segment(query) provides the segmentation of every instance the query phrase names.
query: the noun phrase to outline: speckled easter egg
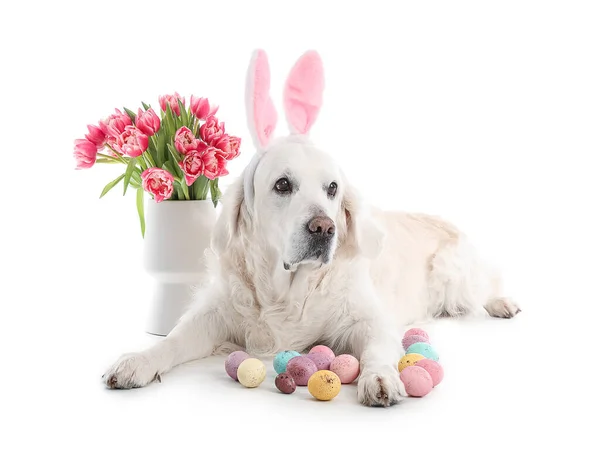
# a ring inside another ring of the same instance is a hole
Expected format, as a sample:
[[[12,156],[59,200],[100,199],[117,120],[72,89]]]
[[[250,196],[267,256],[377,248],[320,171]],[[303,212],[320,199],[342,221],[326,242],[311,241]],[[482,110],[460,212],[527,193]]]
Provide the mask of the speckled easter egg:
[[[259,386],[264,381],[266,374],[266,368],[263,362],[255,358],[247,358],[238,366],[237,376],[240,383],[246,387],[251,388]]]
[[[306,356],[314,362],[317,367],[317,370],[329,370],[331,362],[335,359],[330,356],[330,355],[323,352],[313,352],[315,353],[310,353]]]
[[[311,395],[317,399],[323,401],[328,401],[336,397],[339,393],[341,389],[341,380],[334,372],[327,370],[321,370],[314,373],[310,378],[308,382],[308,390]]]
[[[413,397],[422,397],[428,394],[433,388],[433,382],[431,377],[425,369],[417,366],[408,366],[400,374],[400,378],[405,387],[407,394]]]
[[[426,340],[426,342],[429,342],[429,336],[425,330],[418,328],[411,328],[405,332],[404,337],[406,337],[414,335],[418,335],[424,337]]]
[[[291,359],[288,363],[287,367],[287,371],[293,378],[297,386],[306,386],[310,377],[317,371],[316,365],[312,360],[305,356],[299,356]]]
[[[429,343],[428,339],[422,335],[414,334],[413,335],[409,335],[404,337],[402,340],[402,345],[405,350],[413,344],[418,342],[422,342]]]
[[[293,393],[296,389],[296,385],[294,379],[289,373],[285,372],[278,375],[275,380],[275,384],[278,390],[285,394],[289,394]]]
[[[429,373],[432,379],[434,387],[438,385],[443,379],[444,375],[444,371],[441,365],[437,362],[429,359],[423,358],[415,363],[415,367],[416,366],[423,368]]]
[[[246,352],[242,351],[236,351],[231,353],[230,353],[225,362],[225,369],[228,375],[234,380],[238,381],[237,371],[239,366],[242,362],[251,357]]]
[[[285,372],[288,363],[291,358],[296,357],[302,355],[296,351],[288,350],[289,351],[284,351],[277,353],[275,357],[273,362],[273,366],[275,370],[278,374]]]
[[[420,354],[427,358],[435,361],[439,361],[439,357],[437,353],[430,344],[422,342],[418,342],[413,344],[406,349],[406,354]]]
[[[406,367],[415,365],[417,362],[426,358],[422,355],[420,354],[416,354],[412,353],[414,354],[407,354],[403,356],[400,360],[398,364],[398,368],[399,372],[402,372]]]
[[[331,359],[335,358],[335,354],[334,353],[329,347],[322,345],[317,345],[312,348],[309,352],[310,353],[323,353],[328,355]]]
[[[360,365],[358,360],[354,356],[347,354],[343,354],[338,356],[332,361],[329,369],[333,372],[337,374],[340,379],[342,384],[349,384],[353,382],[358,376],[360,371]]]

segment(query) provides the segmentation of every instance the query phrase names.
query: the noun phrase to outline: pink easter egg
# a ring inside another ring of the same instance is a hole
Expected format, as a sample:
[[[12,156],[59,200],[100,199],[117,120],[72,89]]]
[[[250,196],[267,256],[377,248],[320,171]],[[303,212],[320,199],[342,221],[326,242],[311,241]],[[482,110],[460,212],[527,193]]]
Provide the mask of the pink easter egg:
[[[430,393],[433,388],[433,381],[429,373],[424,368],[416,366],[409,366],[400,371],[400,378],[405,387],[407,394],[413,397],[422,397]]]
[[[331,362],[334,360],[334,357],[331,357],[331,355],[323,352],[313,352],[315,353],[310,353],[306,356],[314,362],[317,367],[317,370],[329,370]]]
[[[287,365],[287,371],[293,378],[297,386],[307,386],[309,378],[317,371],[317,366],[312,360],[305,356],[298,356],[291,358]]]
[[[406,336],[402,339],[402,345],[405,350],[413,344],[415,343],[422,342],[428,343],[429,342],[427,338],[419,334],[414,334]]]
[[[334,353],[329,347],[322,345],[317,345],[312,348],[309,352],[309,354],[314,353],[323,353],[328,355],[331,359],[335,358],[335,354]]]
[[[444,373],[442,366],[437,362],[433,360],[425,358],[426,359],[422,359],[415,363],[415,366],[418,366],[426,370],[430,375],[432,379],[433,383],[433,387],[437,386],[443,379]]]
[[[357,378],[360,372],[360,365],[358,360],[354,356],[347,354],[343,354],[334,358],[334,359],[331,363],[329,370],[335,373],[340,379],[342,384],[350,384]]]
[[[236,381],[238,381],[237,372],[239,365],[245,360],[250,357],[246,352],[242,351],[237,351],[230,353],[225,362],[225,368],[227,373],[230,377]]]
[[[425,338],[427,340],[423,341],[429,343],[429,336],[425,330],[418,328],[412,328],[408,330],[407,330],[404,335],[405,338],[409,336],[415,335],[419,335]]]

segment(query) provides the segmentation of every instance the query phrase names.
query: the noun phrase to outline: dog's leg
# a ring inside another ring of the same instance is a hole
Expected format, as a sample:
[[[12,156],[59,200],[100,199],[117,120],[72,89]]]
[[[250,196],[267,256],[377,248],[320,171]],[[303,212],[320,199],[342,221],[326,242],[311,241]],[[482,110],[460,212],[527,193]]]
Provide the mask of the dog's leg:
[[[404,386],[400,380],[397,365],[401,355],[401,343],[398,337],[389,324],[380,318],[355,321],[340,327],[345,329],[339,333],[332,335],[330,341],[333,347],[341,351],[348,351],[360,359],[361,371],[358,382],[358,398],[361,403],[368,406],[390,406],[399,402],[406,393]]]
[[[114,363],[105,373],[102,378],[107,387],[114,389],[126,389],[145,386],[155,380],[160,380],[160,375],[180,364],[192,360],[209,356],[217,345],[223,344],[228,335],[225,321],[217,307],[209,307],[202,309],[191,309],[180,321],[167,337],[143,352],[125,354]]]

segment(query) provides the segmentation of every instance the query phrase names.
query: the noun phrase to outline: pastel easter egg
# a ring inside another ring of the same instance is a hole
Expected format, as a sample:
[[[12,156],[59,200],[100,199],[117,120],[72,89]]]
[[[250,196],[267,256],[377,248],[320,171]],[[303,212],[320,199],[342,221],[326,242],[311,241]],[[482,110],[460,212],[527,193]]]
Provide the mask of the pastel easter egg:
[[[433,360],[424,358],[415,363],[415,367],[416,366],[423,368],[429,373],[432,379],[434,387],[438,385],[443,379],[444,375],[444,371],[441,365],[437,362]]]
[[[291,359],[288,363],[287,367],[287,371],[293,378],[297,386],[306,386],[310,377],[317,371],[316,365],[312,360],[305,356],[298,356]]]
[[[225,362],[225,369],[227,373],[230,377],[236,381],[238,381],[237,371],[239,366],[242,362],[250,357],[250,355],[243,351],[237,351],[230,353]]]
[[[238,368],[237,375],[239,382],[246,387],[251,388],[257,387],[264,381],[266,374],[266,368],[263,362],[255,358],[248,358],[241,363]]]
[[[423,342],[427,343],[429,342],[427,338],[421,335],[417,334],[413,334],[411,335],[405,336],[402,340],[402,345],[405,350],[413,344],[419,342]]]
[[[273,362],[273,366],[275,370],[278,374],[282,373],[286,371],[287,365],[290,359],[294,357],[300,356],[302,354],[292,350],[288,350],[277,353],[275,357]]]
[[[275,384],[278,390],[285,394],[289,394],[293,393],[296,389],[296,385],[294,379],[289,373],[285,372],[278,375],[275,380]]]
[[[415,335],[418,335],[424,337],[426,342],[429,342],[429,336],[425,330],[418,328],[411,328],[405,332],[404,337]]]
[[[400,360],[398,364],[398,368],[399,372],[401,372],[406,368],[414,365],[419,361],[426,358],[423,355],[414,353],[412,354],[407,354],[403,356]]]
[[[317,345],[312,348],[309,352],[310,353],[316,353],[314,352],[324,353],[331,357],[331,359],[335,358],[335,354],[334,353],[329,347],[322,345]]]
[[[308,390],[311,395],[318,400],[325,401],[331,400],[337,396],[341,389],[341,380],[335,373],[329,370],[319,370],[311,376],[308,382]]]
[[[430,344],[423,342],[419,342],[413,344],[406,349],[406,354],[420,354],[427,358],[435,361],[439,361],[439,357],[437,353]]]
[[[423,368],[416,366],[408,366],[400,374],[400,378],[405,387],[407,394],[413,397],[422,397],[428,394],[433,388],[433,382],[429,373]]]
[[[340,379],[342,384],[350,384],[357,378],[360,372],[360,365],[358,360],[353,356],[349,354],[343,354],[338,356],[332,361],[329,370],[337,374]]]
[[[310,353],[306,356],[314,362],[317,367],[317,370],[330,370],[330,364],[335,359],[328,354],[323,352],[313,352],[315,353]]]

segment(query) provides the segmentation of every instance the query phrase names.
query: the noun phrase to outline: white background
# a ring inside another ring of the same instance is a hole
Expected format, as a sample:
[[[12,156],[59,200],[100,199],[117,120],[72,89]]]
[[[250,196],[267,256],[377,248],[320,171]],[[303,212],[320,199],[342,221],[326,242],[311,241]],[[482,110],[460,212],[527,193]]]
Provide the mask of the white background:
[[[600,10],[597,2],[570,1],[286,2],[129,2],[108,0],[101,2],[16,2],[0,7],[1,97],[1,244],[0,387],[3,455],[45,455],[51,451],[66,455],[207,455],[212,445],[221,455],[392,454],[522,455],[565,450],[578,455],[599,455],[593,429],[597,424],[599,238],[600,68]],[[116,190],[99,201],[101,187],[122,171],[103,165],[75,173],[71,142],[116,107],[136,108],[142,100],[157,106],[157,96],[166,93],[206,96],[222,106],[219,113],[231,133],[242,136],[242,155],[231,166],[232,177],[239,174],[253,153],[245,123],[243,103],[245,69],[253,48],[266,48],[271,61],[273,97],[279,104],[282,84],[295,59],[308,48],[318,49],[324,59],[327,85],[323,110],[313,132],[313,140],[336,157],[370,202],[384,208],[422,211],[442,215],[460,226],[505,274],[507,291],[520,302],[524,311],[514,321],[440,322],[427,327],[446,367],[446,380],[427,397],[385,410],[364,408],[356,403],[356,386],[347,386],[332,403],[315,403],[303,389],[288,398],[273,392],[272,373],[260,389],[246,390],[226,378],[219,358],[180,367],[146,389],[124,392],[106,391],[99,381],[104,370],[120,353],[141,348],[152,341],[143,331],[149,282],[141,267],[141,243],[133,193],[122,198]]]

